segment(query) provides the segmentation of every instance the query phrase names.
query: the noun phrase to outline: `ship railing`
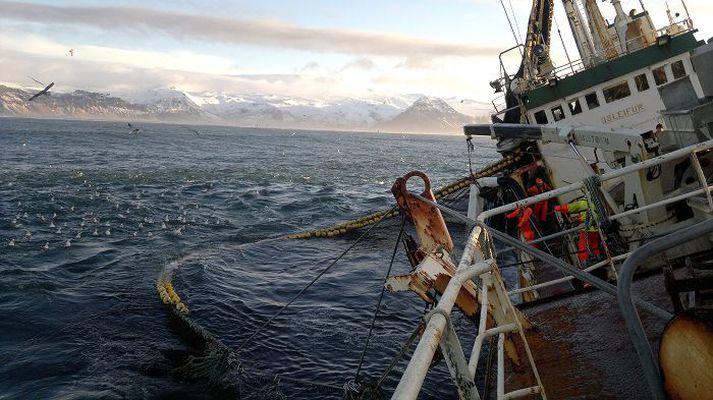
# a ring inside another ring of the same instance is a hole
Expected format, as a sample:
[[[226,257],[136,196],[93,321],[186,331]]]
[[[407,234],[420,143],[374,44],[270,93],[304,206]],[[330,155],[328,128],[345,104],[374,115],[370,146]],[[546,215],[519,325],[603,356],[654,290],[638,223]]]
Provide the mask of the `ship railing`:
[[[618,299],[628,329],[635,349],[640,359],[652,398],[659,400],[665,400],[660,372],[637,312],[636,306],[663,320],[669,321],[673,316],[670,312],[632,295],[631,290],[631,282],[636,268],[653,255],[699,237],[705,237],[713,231],[713,220],[709,219],[703,222],[677,231],[675,235],[668,235],[648,243],[630,254],[622,268],[617,287],[601,279],[586,272],[578,270],[562,260],[511,237],[507,234],[487,227],[484,222],[484,218],[473,219],[414,193],[415,197],[468,224],[475,224],[465,248],[456,276],[462,273],[458,279],[451,279],[439,304],[444,300],[446,292],[450,292],[446,304],[449,313],[464,278],[476,276],[478,272],[486,271],[489,267],[478,262],[473,239],[483,232],[487,233],[488,240],[487,247],[494,253],[490,236],[542,260],[570,273]],[[545,399],[544,390],[522,330],[521,324],[518,330],[523,337],[525,347],[539,385],[506,393],[504,389],[504,333],[517,327],[507,324],[488,329],[483,322],[488,319],[482,315],[489,302],[487,295],[484,291],[481,295],[481,322],[471,358],[471,362],[478,357],[484,338],[498,334],[498,383],[498,400],[514,398],[538,393]],[[422,365],[431,359],[440,340],[440,336],[429,336],[429,342],[419,344],[417,351]],[[423,371],[423,376],[418,384],[410,388],[409,397],[395,394],[393,398],[402,398],[415,399],[417,395],[427,371]],[[713,141],[710,141],[695,151],[701,151],[713,147]],[[449,321],[444,310],[433,314],[443,317],[444,324]],[[404,385],[406,391],[411,380],[405,382],[403,378],[398,387]],[[487,283],[488,275],[482,274],[481,279],[484,287]],[[476,390],[474,396],[464,396],[459,390],[460,398],[478,398]],[[451,373],[455,381],[457,372],[451,369]],[[509,296],[505,295],[504,299],[510,307]],[[495,267],[492,252],[489,261]],[[410,363],[406,371],[414,369]],[[493,275],[499,277],[495,268]],[[501,279],[497,286],[502,287]],[[469,373],[473,370],[469,364]],[[498,298],[504,297],[498,293]]]
[[[575,60],[571,62],[559,65],[554,69],[553,74],[559,80],[566,78],[610,60],[612,58],[607,56],[607,52],[612,50],[607,48],[594,53],[586,59],[582,58]],[[668,39],[690,32],[694,30],[691,18],[684,18],[677,21],[672,22],[669,26],[656,30],[655,35],[656,39],[663,38]],[[643,34],[626,40],[626,45],[627,49],[631,48],[631,50],[622,51],[617,50],[617,58],[654,45],[658,45],[659,42],[655,42],[643,47],[634,46],[649,36],[645,34]]]
[[[608,172],[598,176],[600,182],[611,180],[677,159],[688,157],[696,173],[697,179],[700,187],[685,193],[669,197],[647,204],[643,204],[635,208],[615,213],[607,217],[611,221],[618,220],[629,216],[701,195],[705,195],[708,205],[707,212],[713,212],[713,197],[711,193],[713,185],[709,185],[698,156],[698,152],[703,152],[713,148],[713,140],[709,140],[680,149],[628,166]],[[479,214],[478,220],[483,221],[493,216],[509,212],[521,207],[526,207],[543,201],[552,199],[566,194],[583,191],[585,187],[584,180],[534,196],[485,211]],[[562,278],[514,290],[509,294],[517,294],[558,284],[576,278],[572,276]],[[626,258],[626,254],[622,254],[593,265],[585,269],[589,271],[600,268],[608,264],[613,267],[613,263]],[[571,233],[581,228],[582,225],[532,241],[531,244],[560,237]],[[503,251],[512,250],[508,248]]]
[[[543,400],[547,398],[524,333],[523,323],[517,316],[498,271],[496,263],[493,242],[484,226],[478,225],[471,231],[455,274],[450,280],[435,308],[425,317],[427,324],[411,359],[391,399],[417,399],[436,350],[440,347],[445,358],[452,378],[461,399],[480,400],[480,394],[474,383],[483,343],[486,338],[497,336],[497,400],[514,399],[538,393]],[[472,347],[470,359],[466,358],[450,318],[452,309],[464,283],[477,277],[481,283],[480,292],[480,322],[477,335]],[[507,392],[505,390],[505,339],[507,334],[517,334],[523,344],[536,385]],[[491,306],[501,308],[493,311],[509,317],[499,323],[493,318],[495,326],[488,328],[488,313]]]
[[[632,299],[632,280],[637,268],[652,256],[663,253],[667,250],[674,247],[701,237],[706,237],[713,232],[713,220],[709,219],[678,231],[673,235],[668,235],[646,244],[634,251],[621,268],[619,279],[617,283],[617,298],[633,345],[639,358],[652,399],[663,400],[668,398],[665,393],[661,372],[642,324],[639,315]]]

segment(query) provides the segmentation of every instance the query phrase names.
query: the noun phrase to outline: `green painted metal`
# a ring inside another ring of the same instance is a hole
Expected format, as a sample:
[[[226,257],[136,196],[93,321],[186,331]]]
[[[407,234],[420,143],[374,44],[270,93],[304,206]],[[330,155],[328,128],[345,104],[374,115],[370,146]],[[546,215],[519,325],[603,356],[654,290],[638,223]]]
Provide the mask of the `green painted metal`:
[[[564,99],[576,93],[614,79],[692,50],[705,43],[696,40],[693,31],[672,38],[668,44],[660,46],[654,45],[648,47],[582,71],[558,81],[555,86],[545,86],[531,90],[523,96],[523,101],[527,109],[531,110],[559,99]]]

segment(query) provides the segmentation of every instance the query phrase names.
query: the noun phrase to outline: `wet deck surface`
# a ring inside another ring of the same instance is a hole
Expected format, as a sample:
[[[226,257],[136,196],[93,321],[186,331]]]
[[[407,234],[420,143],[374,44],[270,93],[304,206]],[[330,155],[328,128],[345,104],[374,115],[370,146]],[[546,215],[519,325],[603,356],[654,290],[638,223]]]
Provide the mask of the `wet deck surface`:
[[[520,307],[536,328],[526,334],[549,399],[650,399],[641,367],[625,326],[617,301],[614,297],[597,290],[585,292],[545,303],[526,305]],[[672,307],[663,286],[663,278],[660,274],[636,280],[633,285],[633,294],[670,311]],[[654,352],[658,353],[658,338],[667,322],[644,311],[639,312]],[[528,376],[513,375],[506,381],[506,392],[532,383]]]

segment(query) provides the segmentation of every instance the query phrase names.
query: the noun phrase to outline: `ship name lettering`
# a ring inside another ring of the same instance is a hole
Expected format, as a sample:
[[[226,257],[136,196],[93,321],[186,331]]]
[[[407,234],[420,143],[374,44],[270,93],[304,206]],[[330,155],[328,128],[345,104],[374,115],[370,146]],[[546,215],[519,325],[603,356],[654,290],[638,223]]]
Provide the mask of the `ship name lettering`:
[[[615,121],[621,119],[622,119],[642,112],[646,110],[642,104],[636,104],[636,105],[628,107],[611,114],[602,117],[601,121],[604,125]]]

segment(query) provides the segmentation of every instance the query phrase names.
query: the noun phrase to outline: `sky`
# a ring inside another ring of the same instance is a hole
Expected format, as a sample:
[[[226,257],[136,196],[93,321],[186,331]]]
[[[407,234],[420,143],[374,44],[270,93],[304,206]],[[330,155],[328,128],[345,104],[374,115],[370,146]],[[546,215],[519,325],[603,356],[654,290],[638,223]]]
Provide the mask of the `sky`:
[[[472,99],[489,103],[494,94],[487,83],[499,77],[498,54],[516,43],[502,7],[503,2],[514,25],[516,37],[524,34],[532,0],[437,0],[265,0],[261,1],[233,0],[140,1],[136,0],[68,0],[13,2],[0,0],[0,81],[33,86],[28,74],[42,81],[55,81],[58,91],[82,89],[121,95],[156,88],[172,87],[191,92],[222,92],[236,94],[269,94],[310,98],[393,96],[411,94]],[[686,4],[702,39],[713,37],[713,0],[687,0]],[[570,58],[577,59],[561,1],[555,0],[555,19],[562,33]],[[643,0],[656,24],[661,27],[666,21],[664,0]],[[563,45],[554,33],[551,55],[557,64],[567,62]],[[613,20],[613,7],[607,2],[600,4],[604,17]],[[680,0],[668,0],[672,11],[685,15]],[[640,9],[639,0],[622,0],[625,10]]]

